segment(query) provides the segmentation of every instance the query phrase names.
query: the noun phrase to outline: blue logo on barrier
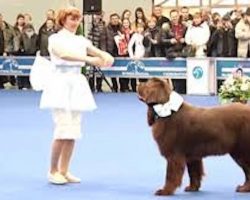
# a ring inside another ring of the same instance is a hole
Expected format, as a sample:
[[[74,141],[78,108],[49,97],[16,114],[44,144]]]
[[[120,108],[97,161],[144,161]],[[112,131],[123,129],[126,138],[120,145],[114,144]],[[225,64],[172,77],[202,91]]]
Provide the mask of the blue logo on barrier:
[[[195,79],[199,79],[202,78],[203,74],[203,70],[200,66],[196,66],[195,68],[194,66],[192,73]]]
[[[143,62],[139,61],[132,61],[128,63],[127,66],[127,71],[131,73],[141,73],[145,72],[145,66]]]
[[[7,70],[11,71],[18,70],[18,67],[19,65],[15,59],[7,59],[5,60],[4,60],[2,64],[3,66],[3,70]]]

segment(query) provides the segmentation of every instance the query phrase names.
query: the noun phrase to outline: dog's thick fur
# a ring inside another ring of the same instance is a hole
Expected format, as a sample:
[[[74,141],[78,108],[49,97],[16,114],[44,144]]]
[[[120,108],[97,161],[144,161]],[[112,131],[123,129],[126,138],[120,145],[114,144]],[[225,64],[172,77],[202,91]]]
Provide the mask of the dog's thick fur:
[[[236,192],[250,192],[250,106],[237,103],[209,108],[201,108],[195,107],[184,102],[177,112],[172,112],[171,116],[163,118],[156,118],[152,105],[157,104],[163,104],[169,101],[169,96],[172,90],[171,80],[165,79],[152,78],[145,83],[141,83],[138,87],[138,94],[140,99],[148,105],[148,123],[152,128],[153,137],[157,143],[161,154],[166,158],[167,162],[166,178],[164,187],[156,192],[157,195],[172,195],[178,186],[180,186],[185,168],[187,166],[190,181],[190,185],[185,188],[185,191],[198,191],[201,185],[201,181],[203,174],[203,169],[202,158],[211,155],[221,155],[229,153],[234,160],[243,170],[246,179],[243,185],[237,187]]]

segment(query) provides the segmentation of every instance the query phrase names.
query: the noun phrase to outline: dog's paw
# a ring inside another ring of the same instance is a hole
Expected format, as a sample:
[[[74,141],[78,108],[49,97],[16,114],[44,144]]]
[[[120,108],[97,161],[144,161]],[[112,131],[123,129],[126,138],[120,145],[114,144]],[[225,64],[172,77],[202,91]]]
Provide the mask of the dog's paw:
[[[199,187],[195,186],[192,186],[190,185],[185,188],[185,192],[195,192],[199,191]]]
[[[241,192],[242,193],[246,192],[250,192],[250,184],[243,184],[245,185],[241,185],[237,186],[236,191],[237,192]]]
[[[156,195],[160,196],[164,196],[173,195],[174,192],[172,191],[170,191],[166,189],[160,189],[156,191],[155,194]]]

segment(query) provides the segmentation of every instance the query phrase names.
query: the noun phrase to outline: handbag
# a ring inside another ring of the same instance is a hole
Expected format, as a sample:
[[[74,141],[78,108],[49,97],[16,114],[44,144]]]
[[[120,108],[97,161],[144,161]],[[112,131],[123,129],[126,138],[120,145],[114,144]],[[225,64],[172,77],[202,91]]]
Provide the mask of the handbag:
[[[31,67],[30,75],[29,79],[32,87],[34,90],[39,91],[43,90],[49,84],[51,79],[53,79],[53,76],[56,68],[54,64],[51,61],[44,57],[40,56],[40,53],[37,53],[33,64]]]

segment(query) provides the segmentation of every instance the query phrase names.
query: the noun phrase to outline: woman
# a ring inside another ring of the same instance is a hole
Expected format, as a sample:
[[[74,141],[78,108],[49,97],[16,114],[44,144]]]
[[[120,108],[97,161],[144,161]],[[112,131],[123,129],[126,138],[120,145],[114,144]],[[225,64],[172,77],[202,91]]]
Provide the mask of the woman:
[[[82,36],[75,34],[82,18],[80,10],[76,8],[71,7],[69,8],[63,9],[58,12],[57,23],[60,28],[59,32],[49,36],[48,49],[50,54],[51,62],[55,64],[55,71],[52,79],[47,85],[43,91],[40,104],[40,108],[48,108],[52,109],[54,125],[54,139],[52,145],[51,165],[48,177],[49,182],[55,184],[76,183],[80,182],[80,179],[72,175],[69,171],[69,164],[74,148],[75,140],[81,137],[80,129],[81,119],[81,111],[92,110],[96,107],[90,88],[86,79],[81,73],[81,66],[83,66],[87,63],[96,66],[111,66],[114,60],[111,55],[98,49],[91,44],[91,42]]]
[[[131,30],[131,26],[130,22],[128,18],[124,18],[121,23],[122,23],[121,26],[120,30],[118,31],[118,35],[115,36],[114,39],[115,40],[118,51],[118,56],[121,57],[128,57],[128,44],[132,34],[133,34],[133,31]],[[129,78],[119,78],[120,87],[120,91],[123,92],[128,92],[129,90]],[[134,81],[131,82],[134,82],[135,81],[132,79],[130,79]]]
[[[136,30],[136,28],[138,24],[142,24],[144,27],[145,30],[147,27],[147,19],[145,15],[144,11],[141,7],[137,7],[135,11],[135,20],[133,24],[132,25],[132,30]]]
[[[199,11],[194,14],[193,23],[190,27],[188,27],[185,37],[185,41],[187,45],[191,45],[195,50],[195,57],[204,57],[206,56],[207,48],[206,50],[207,43],[210,37],[210,30],[208,25],[207,22],[202,20],[202,15]]]

